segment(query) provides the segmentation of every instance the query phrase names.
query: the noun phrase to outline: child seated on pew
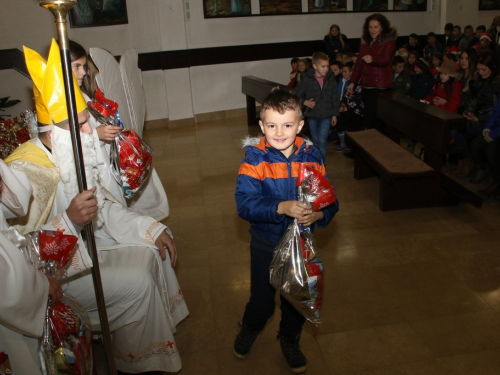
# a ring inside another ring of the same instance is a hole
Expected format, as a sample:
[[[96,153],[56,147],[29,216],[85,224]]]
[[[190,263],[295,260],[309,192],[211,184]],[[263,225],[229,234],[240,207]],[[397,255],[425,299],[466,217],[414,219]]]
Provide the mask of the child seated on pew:
[[[409,92],[411,84],[411,76],[406,69],[406,62],[402,56],[394,56],[392,65],[393,71],[393,90],[402,94],[405,95]]]
[[[421,100],[425,98],[431,91],[434,83],[434,79],[432,75],[429,71],[429,65],[424,58],[419,58],[415,63],[415,73],[412,77],[410,91],[409,89],[408,96],[414,99]]]
[[[456,68],[456,64],[452,61],[445,61],[439,69],[439,75],[433,87],[432,91],[424,100],[424,102],[453,113],[457,113],[461,103],[461,99],[462,81],[454,79],[457,75]]]
[[[418,52],[413,50],[409,52],[407,61],[407,65],[406,69],[411,75],[414,74],[415,74],[415,63],[419,58],[420,56]]]
[[[437,77],[439,74],[439,68],[443,62],[443,54],[439,52],[436,52],[432,54],[432,60],[431,58],[432,65],[430,69],[430,71],[434,78],[438,78]]]

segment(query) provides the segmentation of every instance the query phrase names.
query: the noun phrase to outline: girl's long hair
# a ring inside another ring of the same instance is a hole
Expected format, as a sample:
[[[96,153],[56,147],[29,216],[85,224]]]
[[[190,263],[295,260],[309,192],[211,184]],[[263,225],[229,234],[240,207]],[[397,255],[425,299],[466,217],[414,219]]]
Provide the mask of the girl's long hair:
[[[446,100],[448,101],[452,98],[453,92],[453,84],[455,80],[455,77],[449,76],[449,80],[447,82],[443,83],[442,83],[440,78],[440,74],[438,74],[436,78],[435,83],[433,88],[433,92],[437,87],[438,85],[442,84],[444,88],[446,95]]]
[[[86,74],[84,77],[81,88],[82,92],[83,92],[93,100],[95,97],[95,92],[98,87],[97,84],[96,77],[99,72],[90,55],[87,55],[87,67]]]
[[[334,27],[335,28],[339,30],[339,33],[338,37],[340,42],[341,42],[342,48],[345,48],[345,42],[343,37],[341,31],[340,27],[336,24],[332,24],[330,27],[329,32],[329,37],[332,38],[331,31]]]
[[[465,92],[469,90],[469,86],[470,82],[476,78],[477,72],[477,67],[478,53],[475,48],[470,47],[466,49],[461,54],[466,53],[468,58],[468,67],[467,71],[466,71],[460,67],[460,70],[463,75],[463,87],[462,91]]]

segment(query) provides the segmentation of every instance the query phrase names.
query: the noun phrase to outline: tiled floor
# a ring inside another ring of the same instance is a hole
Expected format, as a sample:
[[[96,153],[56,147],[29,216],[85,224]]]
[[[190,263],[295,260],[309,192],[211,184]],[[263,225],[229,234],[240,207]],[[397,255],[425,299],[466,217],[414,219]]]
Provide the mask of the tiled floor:
[[[374,178],[361,181],[353,180],[353,161],[333,152],[331,144],[326,167],[340,202],[340,211],[328,228],[316,232],[317,246],[325,264],[325,292],[322,324],[318,329],[306,323],[301,343],[308,360],[308,374],[357,375],[432,374],[475,375],[500,374],[500,203],[488,200],[480,210],[468,204],[451,207],[385,212],[378,210],[378,180]],[[182,375],[289,374],[275,337],[279,320],[279,309],[244,360],[237,360],[232,353],[232,346],[249,292],[249,243],[248,224],[237,217],[234,199],[236,173],[244,154],[239,141],[249,132],[258,135],[258,128],[248,128],[243,120],[208,122],[187,129],[147,131],[145,138],[155,151],[155,166],[164,184],[170,203],[171,215],[165,222],[174,232],[179,255],[177,274],[191,313],[179,326],[176,337],[183,361]]]

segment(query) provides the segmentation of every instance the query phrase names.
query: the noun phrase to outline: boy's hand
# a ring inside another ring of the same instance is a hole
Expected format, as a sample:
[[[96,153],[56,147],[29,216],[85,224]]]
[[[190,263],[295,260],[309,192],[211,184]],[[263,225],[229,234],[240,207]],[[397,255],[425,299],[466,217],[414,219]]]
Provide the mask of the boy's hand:
[[[311,209],[313,208],[310,208],[306,210],[302,218],[298,219],[298,223],[303,225],[307,227],[311,225],[315,222],[323,218],[324,216],[322,211],[315,211]]]
[[[299,219],[302,218],[307,208],[309,207],[305,204],[301,203],[298,201],[284,201],[279,203],[277,210],[277,214],[282,214],[295,218]]]
[[[332,127],[337,125],[337,116],[332,116],[331,125]]]
[[[312,98],[308,100],[306,100],[304,101],[304,105],[312,109],[313,108],[315,107],[316,103],[314,99]]]
[[[313,211],[312,208],[305,204],[298,201],[284,201],[279,204],[277,210],[278,214],[284,214],[291,217],[298,219],[298,224],[304,224],[305,226],[309,226],[318,220],[323,218],[323,211]]]
[[[348,86],[346,93],[349,95],[353,95],[354,93],[354,83],[350,83]]]

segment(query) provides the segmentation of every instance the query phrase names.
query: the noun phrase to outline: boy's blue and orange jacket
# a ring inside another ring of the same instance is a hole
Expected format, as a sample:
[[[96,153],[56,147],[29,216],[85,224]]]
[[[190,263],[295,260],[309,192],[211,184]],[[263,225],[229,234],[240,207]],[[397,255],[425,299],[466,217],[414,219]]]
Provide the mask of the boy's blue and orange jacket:
[[[306,144],[303,138],[297,137],[295,141],[295,151],[288,159],[278,150],[272,147],[266,141],[263,136],[258,144],[247,146],[245,158],[240,166],[235,194],[238,214],[241,218],[250,222],[251,226],[250,233],[273,243],[278,243],[290,223],[293,219],[285,215],[281,215],[277,213],[278,204],[283,201],[297,200],[297,189],[296,185],[300,164],[304,163],[317,169],[324,175],[326,174],[319,152],[314,146]],[[314,224],[319,227],[326,227],[338,210],[338,201],[323,209],[324,218]]]

